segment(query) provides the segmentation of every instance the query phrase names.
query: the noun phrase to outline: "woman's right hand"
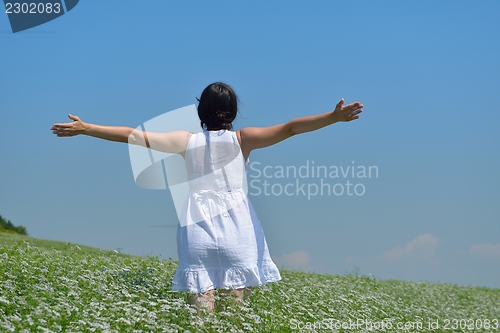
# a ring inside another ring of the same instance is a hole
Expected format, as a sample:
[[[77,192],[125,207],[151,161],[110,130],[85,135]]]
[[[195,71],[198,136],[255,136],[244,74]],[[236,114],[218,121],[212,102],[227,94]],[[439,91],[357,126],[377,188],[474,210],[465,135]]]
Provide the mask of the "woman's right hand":
[[[54,134],[55,134],[59,137],[73,136],[84,133],[86,128],[86,124],[77,116],[69,114],[68,117],[73,121],[68,123],[62,123],[54,124],[51,128]]]

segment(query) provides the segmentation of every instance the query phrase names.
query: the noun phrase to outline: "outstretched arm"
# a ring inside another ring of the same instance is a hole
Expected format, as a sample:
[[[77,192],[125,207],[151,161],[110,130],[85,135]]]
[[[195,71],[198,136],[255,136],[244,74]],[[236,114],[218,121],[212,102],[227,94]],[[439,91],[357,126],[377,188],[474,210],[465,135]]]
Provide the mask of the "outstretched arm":
[[[298,118],[293,119],[286,123],[263,128],[254,128],[250,127],[239,130],[237,134],[242,148],[243,154],[246,159],[252,150],[273,145],[297,134],[313,131],[338,122],[347,122],[358,119],[363,107],[361,103],[357,102],[344,106],[344,98],[336,105],[336,108],[332,111],[317,115]]]
[[[117,126],[103,126],[84,122],[77,116],[69,114],[68,117],[73,121],[69,123],[62,123],[54,124],[51,129],[58,137],[63,137],[74,136],[82,134],[106,140],[121,142],[128,142],[129,135],[131,134],[134,129],[133,128]]]
[[[184,131],[177,131],[165,133],[159,133],[140,131],[133,128],[121,126],[107,126],[92,124],[84,122],[78,117],[71,114],[67,116],[73,121],[69,123],[62,123],[54,124],[51,129],[58,137],[68,137],[82,134],[106,140],[127,143],[146,147],[163,152],[183,154],[192,133]]]

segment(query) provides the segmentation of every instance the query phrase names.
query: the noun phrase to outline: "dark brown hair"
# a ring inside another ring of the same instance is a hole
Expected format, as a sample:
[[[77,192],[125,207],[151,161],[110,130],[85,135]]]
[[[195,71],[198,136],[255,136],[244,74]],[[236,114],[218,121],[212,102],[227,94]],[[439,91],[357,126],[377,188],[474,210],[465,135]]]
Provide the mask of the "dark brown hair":
[[[237,105],[238,99],[233,89],[225,83],[217,82],[206,87],[202,93],[201,97],[198,99],[199,103],[198,108],[198,115],[200,119],[201,128],[208,130],[219,130],[221,129],[232,130],[232,123],[236,117],[238,109]]]

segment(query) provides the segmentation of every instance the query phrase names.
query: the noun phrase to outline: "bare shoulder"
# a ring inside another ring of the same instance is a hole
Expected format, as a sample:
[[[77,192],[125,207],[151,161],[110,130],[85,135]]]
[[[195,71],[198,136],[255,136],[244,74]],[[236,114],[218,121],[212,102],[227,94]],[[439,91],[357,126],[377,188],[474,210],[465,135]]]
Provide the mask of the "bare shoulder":
[[[240,148],[242,144],[241,133],[242,130],[237,130],[236,132],[236,136],[238,141],[240,145]]]
[[[288,123],[265,127],[247,127],[237,131],[237,137],[245,157],[249,155],[252,150],[271,146],[280,142],[292,136],[293,135],[290,127]]]

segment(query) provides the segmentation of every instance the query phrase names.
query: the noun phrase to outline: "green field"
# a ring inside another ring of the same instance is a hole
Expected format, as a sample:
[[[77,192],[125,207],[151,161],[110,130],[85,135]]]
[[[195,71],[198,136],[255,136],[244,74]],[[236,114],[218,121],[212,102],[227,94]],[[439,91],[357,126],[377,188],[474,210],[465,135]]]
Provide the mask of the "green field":
[[[185,294],[171,292],[171,279],[177,267],[176,262],[152,257],[138,257],[61,242],[40,240],[24,236],[0,233],[0,332],[394,332],[500,332],[500,289],[494,289],[422,282],[407,282],[352,275],[336,276],[281,270],[283,281],[255,288],[250,300],[241,305],[230,304],[214,313],[199,317],[194,309],[187,304]]]

